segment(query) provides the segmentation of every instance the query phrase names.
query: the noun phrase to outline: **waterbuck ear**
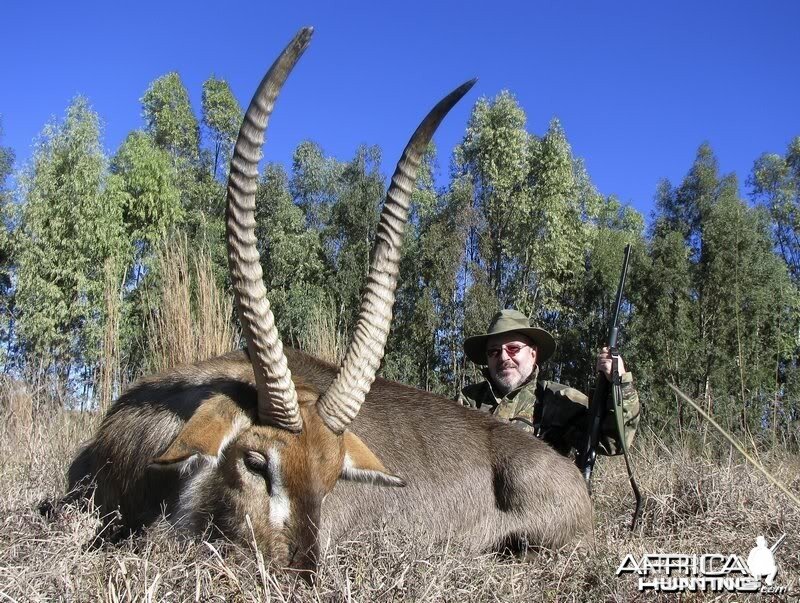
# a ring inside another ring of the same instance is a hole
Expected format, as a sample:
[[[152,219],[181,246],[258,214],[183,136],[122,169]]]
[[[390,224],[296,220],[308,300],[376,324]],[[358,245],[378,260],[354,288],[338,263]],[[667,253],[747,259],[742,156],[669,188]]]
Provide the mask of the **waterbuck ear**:
[[[341,470],[340,479],[384,486],[401,487],[405,486],[405,482],[399,477],[388,472],[376,455],[368,448],[364,442],[353,433],[346,431],[343,436],[345,453]]]
[[[228,398],[220,396],[203,402],[194,413],[164,453],[152,461],[153,465],[161,467],[183,462],[197,455],[216,458],[230,441],[251,424],[250,420],[237,405]]]

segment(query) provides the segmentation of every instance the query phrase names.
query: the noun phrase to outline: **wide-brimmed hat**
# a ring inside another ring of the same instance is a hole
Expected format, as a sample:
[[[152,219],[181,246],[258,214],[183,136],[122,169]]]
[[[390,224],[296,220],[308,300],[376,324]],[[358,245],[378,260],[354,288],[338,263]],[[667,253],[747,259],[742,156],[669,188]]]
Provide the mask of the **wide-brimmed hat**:
[[[506,309],[499,312],[493,316],[488,326],[487,333],[466,338],[463,345],[466,356],[475,363],[481,365],[487,365],[486,345],[489,338],[495,335],[510,332],[517,332],[531,339],[538,349],[537,362],[540,365],[552,356],[556,348],[555,340],[549,332],[543,329],[531,326],[528,318],[521,312],[511,309]]]

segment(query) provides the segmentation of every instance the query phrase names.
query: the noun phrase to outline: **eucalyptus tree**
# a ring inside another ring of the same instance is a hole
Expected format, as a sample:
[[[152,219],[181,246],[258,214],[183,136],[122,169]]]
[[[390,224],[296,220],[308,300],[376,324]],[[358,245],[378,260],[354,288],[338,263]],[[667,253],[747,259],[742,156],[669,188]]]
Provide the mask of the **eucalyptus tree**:
[[[481,98],[473,108],[464,138],[456,151],[456,160],[462,173],[469,175],[472,180],[475,206],[478,216],[473,239],[475,247],[470,254],[486,271],[488,282],[500,304],[505,305],[510,302],[509,283],[513,277],[509,255],[514,252],[514,237],[525,216],[530,197],[531,139],[525,128],[526,115],[510,92],[503,92],[492,100]]]
[[[580,231],[584,237],[583,266],[575,269],[575,277],[566,279],[561,291],[562,308],[558,324],[560,354],[555,359],[554,371],[560,381],[587,391],[594,386],[596,351],[607,343],[609,323],[613,310],[625,245],[630,243],[633,248],[630,271],[620,316],[620,344],[625,351],[626,365],[633,365],[634,351],[630,344],[633,334],[630,323],[632,291],[634,283],[633,274],[639,270],[644,252],[644,219],[639,212],[614,197],[602,197],[590,186],[583,196],[585,219]]]
[[[469,239],[474,245],[466,254],[474,263],[466,273],[470,290],[465,296],[465,330],[479,328],[497,307],[514,306],[529,315],[534,321],[555,331],[559,337],[574,331],[578,319],[576,302],[581,296],[584,268],[591,235],[590,221],[599,203],[583,164],[575,158],[559,120],[553,119],[543,137],[530,134],[526,130],[524,112],[510,93],[504,91],[493,100],[481,99],[474,108],[465,136],[456,153],[457,176],[471,179],[473,190],[474,223]],[[559,354],[551,365],[557,369],[575,360]],[[486,286],[493,291],[493,301],[486,291]],[[576,350],[565,349],[570,355]]]
[[[336,189],[337,196],[330,206],[329,220],[321,233],[329,274],[328,290],[333,293],[337,310],[339,332],[345,335],[351,332],[358,311],[361,285],[369,265],[369,254],[374,237],[381,202],[385,193],[384,179],[380,172],[381,153],[379,147],[362,145],[357,150],[353,159],[343,166]]]
[[[124,351],[123,363],[133,377],[144,362],[144,318],[148,311],[143,288],[144,278],[152,268],[154,249],[166,240],[171,230],[183,221],[184,213],[177,169],[172,158],[167,151],[157,146],[151,134],[137,129],[130,133],[110,161],[105,193],[114,205],[121,209],[125,236],[129,244],[124,255],[113,269],[110,279],[124,282],[122,306],[119,319],[121,344],[120,349]]]
[[[242,120],[243,112],[226,81],[211,76],[203,83],[202,92],[202,121],[211,140],[213,160],[212,177],[217,178],[219,165],[227,165],[231,150]],[[227,175],[223,173],[223,178]]]
[[[156,145],[167,151],[176,159],[196,160],[199,152],[199,129],[197,120],[192,110],[188,93],[179,75],[175,72],[170,72],[152,82],[141,99],[147,131],[152,135]]]
[[[425,276],[424,293],[429,299],[436,317],[436,327],[434,334],[433,360],[439,366],[427,368],[426,382],[440,388],[448,395],[464,386],[464,360],[461,352],[464,334],[464,313],[463,272],[465,247],[473,217],[472,208],[469,199],[470,186],[467,182],[457,181],[439,199],[436,210],[422,232],[420,244],[420,265]],[[431,371],[435,373],[435,379],[430,376]]]
[[[320,230],[331,221],[331,209],[339,197],[346,164],[331,157],[326,157],[321,147],[313,141],[303,141],[294,151],[292,163],[292,173],[289,184],[289,189],[294,201],[304,212],[308,226],[316,230]]]
[[[491,308],[497,308],[497,302],[490,294],[485,301],[478,294],[481,280],[470,277],[478,270],[475,260],[470,254],[475,247],[472,240],[475,234],[476,213],[473,206],[473,180],[466,174],[451,180],[442,200],[442,205],[424,243],[425,257],[429,259],[441,309],[439,327],[437,334],[439,354],[441,361],[439,368],[440,381],[450,386],[449,393],[460,391],[467,383],[467,376],[472,374],[474,368],[466,359],[461,350],[465,335],[476,332],[472,327],[476,318],[491,315]]]
[[[7,180],[11,176],[15,159],[15,154],[12,148],[0,145],[0,288],[6,284],[7,270],[11,255],[11,215],[13,198],[11,189],[7,186]],[[0,141],[2,141],[3,133],[2,115],[0,118]]]
[[[423,158],[417,176],[416,188],[412,194],[409,216],[403,241],[400,268],[393,312],[393,322],[387,344],[381,373],[388,378],[430,389],[430,381],[435,363],[434,343],[438,320],[429,287],[430,279],[422,263],[421,239],[436,209],[437,197],[433,184],[435,150],[431,144]]]
[[[767,152],[756,160],[749,182],[754,199],[769,212],[773,239],[793,281],[793,286],[781,289],[778,299],[783,300],[788,307],[796,307],[800,277],[800,135],[791,140],[784,156]],[[776,331],[785,338],[775,368],[776,384],[773,404],[772,423],[775,428],[789,426],[800,420],[800,370],[798,359],[800,348],[796,340],[786,342],[785,335],[793,331],[794,323],[793,317],[776,313]],[[794,443],[799,443],[795,436]]]
[[[688,249],[691,273],[690,294],[693,301],[690,307],[694,343],[686,370],[690,373],[694,396],[704,396],[707,406],[712,405],[711,377],[714,340],[716,333],[711,329],[716,301],[713,291],[709,291],[709,282],[706,278],[706,270],[709,265],[708,251],[705,247],[704,229],[710,212],[720,192],[721,179],[716,158],[708,144],[702,144],[688,173],[679,186],[673,188],[667,182],[661,185],[656,201],[659,226],[662,230],[678,232],[683,238]]]
[[[177,172],[167,152],[156,145],[152,135],[142,131],[131,132],[111,160],[107,188],[107,192],[122,209],[124,222],[128,235],[135,247],[132,263],[139,264],[144,254],[156,244],[163,240],[171,228],[182,221],[184,210],[181,204]]]
[[[706,286],[707,318],[710,323],[711,342],[705,349],[713,383],[717,391],[717,404],[728,402],[731,422],[736,415],[738,426],[744,429],[757,429],[767,421],[777,390],[782,386],[777,380],[776,370],[782,362],[781,351],[792,337],[797,321],[792,319],[796,309],[792,304],[791,285],[786,265],[774,254],[767,213],[751,208],[738,195],[738,185],[734,178],[724,178],[721,183],[719,195],[707,218],[704,230],[705,253],[701,273]]]
[[[572,320],[570,304],[563,303],[575,292],[569,289],[580,285],[588,229],[582,218],[586,204],[575,170],[575,160],[565,134],[558,120],[553,118],[545,135],[541,138],[533,137],[531,141],[531,162],[529,176],[530,194],[524,207],[523,218],[514,238],[520,270],[520,285],[517,290],[515,303],[519,307],[526,307],[542,322],[557,330]],[[581,179],[585,182],[589,177],[581,173]]]
[[[457,296],[457,280],[463,254],[468,225],[463,209],[470,207],[450,191],[437,193],[433,177],[436,167],[436,150],[431,144],[419,169],[416,189],[412,196],[411,213],[404,244],[392,332],[388,343],[384,371],[387,377],[416,385],[427,390],[451,394],[455,389],[457,374],[453,361],[458,362],[460,342],[463,338],[460,316],[463,312]]]
[[[480,98],[473,108],[463,140],[455,149],[452,191],[457,198],[465,197],[471,212],[461,275],[463,314],[461,339],[484,329],[488,319],[498,308],[511,304],[514,295],[508,293],[514,274],[508,275],[512,265],[510,257],[511,238],[515,229],[522,221],[522,207],[530,192],[528,178],[530,166],[531,137],[525,129],[526,119],[524,112],[510,92],[504,91],[492,100]],[[458,387],[463,386],[465,380],[477,375],[462,357],[458,367]]]
[[[0,145],[0,318],[0,360],[6,368],[8,360],[7,356],[10,349],[13,326],[13,294],[11,281],[13,249],[13,215],[14,209],[12,191],[8,188],[6,183],[13,170],[15,155],[11,148]],[[0,142],[2,139],[3,131],[2,120],[0,115]]]
[[[156,146],[170,154],[176,173],[176,185],[180,193],[180,204],[183,208],[182,221],[192,247],[208,252],[219,274],[225,274],[224,231],[223,219],[224,207],[224,184],[218,174],[218,166],[226,161],[241,118],[241,110],[225,81],[211,77],[203,84],[202,99],[202,119],[210,140],[211,148],[201,146],[199,124],[190,104],[188,92],[177,73],[171,72],[152,82],[141,99],[146,127]]]
[[[695,375],[691,364],[696,344],[696,333],[691,316],[693,302],[691,253],[681,232],[665,227],[664,221],[657,218],[647,242],[646,255],[636,254],[630,276],[630,298],[634,309],[630,326],[630,339],[633,347],[637,380],[640,390],[648,394],[648,404],[644,411],[650,419],[672,423],[676,412],[679,427],[684,428],[686,410],[681,400],[669,391],[665,384],[670,381],[685,390],[695,387]]]
[[[29,355],[48,360],[64,379],[73,378],[88,380],[94,363],[98,360],[99,342],[103,325],[104,264],[107,258],[120,256],[127,245],[123,224],[123,208],[116,196],[105,194],[103,187],[107,162],[101,147],[99,118],[84,98],[78,97],[68,107],[64,121],[46,126],[36,147],[32,163],[22,176],[22,219],[19,231],[17,302],[20,312],[20,334]]]
[[[216,270],[223,278],[227,278],[227,262],[224,241],[224,217],[225,183],[212,175],[212,156],[204,149],[201,153],[199,161],[192,165],[178,170],[182,201],[181,202],[184,212],[182,227],[188,237],[193,248],[206,250],[213,263]]]
[[[766,207],[772,219],[772,231],[779,250],[795,282],[800,282],[800,135],[791,141],[784,156],[772,153],[765,153],[756,160],[749,181],[755,199]]]
[[[657,203],[658,210],[650,246],[651,271],[640,299],[647,309],[644,313],[647,324],[640,324],[640,344],[656,391],[666,395],[659,382],[663,376],[691,386],[696,396],[702,396],[709,411],[717,414],[733,428],[748,429],[765,425],[781,387],[780,368],[785,362],[786,343],[793,328],[794,298],[786,269],[774,252],[766,213],[748,206],[738,195],[738,184],[734,176],[720,176],[715,156],[708,145],[701,145],[694,163],[682,183],[673,189],[667,182],[660,187]],[[683,424],[683,410],[677,400],[679,416]]]
[[[268,297],[273,305],[278,327],[287,343],[297,346],[314,345],[309,339],[312,335],[314,321],[320,319],[319,312],[324,312],[332,302],[332,294],[325,289],[325,259],[322,248],[319,231],[307,228],[304,212],[294,203],[289,190],[288,177],[284,169],[278,164],[268,164],[260,180],[256,195],[256,234]]]
[[[213,175],[207,175],[212,169],[213,161],[208,153],[201,152],[199,124],[190,104],[188,93],[179,75],[174,71],[155,79],[148,87],[141,99],[145,130],[150,136],[155,146],[168,154],[176,171],[175,184],[180,193],[180,202],[186,214],[187,227],[192,240],[196,240],[198,232],[204,232],[206,220],[219,213],[224,195],[221,185],[212,186],[216,181]]]

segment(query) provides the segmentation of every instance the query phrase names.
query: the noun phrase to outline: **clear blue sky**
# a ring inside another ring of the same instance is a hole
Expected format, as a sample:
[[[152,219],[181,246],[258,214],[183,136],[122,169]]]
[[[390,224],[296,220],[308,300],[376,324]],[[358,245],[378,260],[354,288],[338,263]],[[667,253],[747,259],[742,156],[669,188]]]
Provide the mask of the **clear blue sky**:
[[[583,157],[593,180],[603,194],[614,194],[649,215],[658,180],[666,177],[676,184],[685,175],[701,142],[710,142],[725,173],[735,171],[743,184],[757,156],[766,151],[784,153],[789,140],[800,133],[800,2],[678,1],[605,2],[577,0],[566,2],[366,2],[201,2],[140,0],[136,2],[42,2],[6,0],[0,8],[0,54],[3,58],[0,107],[5,132],[1,143],[16,150],[18,168],[31,157],[32,142],[52,115],[61,117],[72,96],[86,95],[105,123],[104,145],[112,153],[130,130],[142,125],[139,99],[151,81],[172,69],[179,72],[198,110],[202,82],[211,74],[227,79],[243,106],[275,55],[302,25],[315,26],[315,37],[279,99],[270,128],[265,157],[288,164],[294,147],[305,138],[319,142],[327,153],[347,160],[360,142],[376,143],[384,150],[384,173],[388,173],[416,124],[438,98],[465,79],[478,76],[478,85],[449,117],[437,136],[441,170],[446,176],[451,150],[462,136],[474,100],[511,89],[528,115],[528,130],[541,135],[554,115],[561,120],[576,155]]]

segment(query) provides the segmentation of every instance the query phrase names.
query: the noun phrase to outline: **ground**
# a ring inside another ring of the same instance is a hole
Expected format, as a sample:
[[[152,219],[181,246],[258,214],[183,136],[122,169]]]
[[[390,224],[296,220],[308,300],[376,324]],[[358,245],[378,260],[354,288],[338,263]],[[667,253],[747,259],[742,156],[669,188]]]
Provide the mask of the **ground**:
[[[425,546],[399,533],[370,533],[325,551],[321,570],[313,588],[287,574],[271,571],[252,550],[201,539],[180,539],[164,525],[155,527],[147,535],[116,546],[93,550],[88,547],[96,528],[96,518],[71,507],[50,521],[39,514],[37,504],[63,493],[65,471],[80,442],[89,437],[99,418],[94,414],[40,408],[7,390],[0,398],[0,601],[544,601],[672,601],[678,596],[638,592],[636,576],[615,574],[625,555],[664,552],[737,554],[745,558],[760,534],[771,544],[784,532],[788,535],[775,554],[779,572],[774,583],[790,587],[786,595],[688,594],[681,601],[800,600],[800,510],[712,432],[696,431],[686,438],[661,439],[645,427],[633,450],[639,485],[647,501],[639,528],[628,530],[634,502],[621,458],[600,458],[594,480],[596,547],[592,549],[533,554],[526,559],[468,555],[447,545]],[[800,492],[800,458],[778,447],[757,447],[761,462],[794,492]]]

